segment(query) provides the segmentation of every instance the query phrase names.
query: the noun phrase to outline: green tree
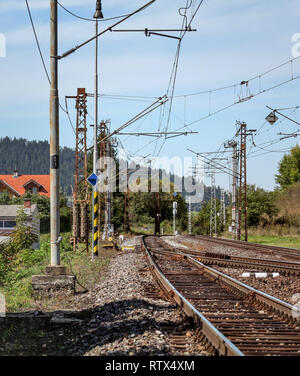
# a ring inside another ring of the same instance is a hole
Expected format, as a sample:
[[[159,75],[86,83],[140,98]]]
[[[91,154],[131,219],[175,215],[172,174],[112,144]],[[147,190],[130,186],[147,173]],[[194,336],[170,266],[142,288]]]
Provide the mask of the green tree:
[[[209,235],[210,233],[210,214],[211,202],[209,201],[205,203],[204,203],[198,215],[195,219],[193,227],[193,231],[197,234],[204,235]],[[224,230],[224,225],[222,221],[222,217],[220,214],[220,200],[216,199],[216,208],[217,216],[216,214],[217,226],[217,234],[220,235]],[[213,227],[212,232],[214,235],[214,229]]]
[[[300,148],[298,144],[287,154],[285,154],[279,164],[278,170],[278,174],[276,176],[276,181],[280,186],[283,189],[299,181],[300,181]]]
[[[0,205],[8,205],[10,202],[11,201],[9,196],[8,193],[4,192],[1,192],[0,195]]]
[[[248,225],[251,226],[265,225],[271,223],[274,217],[278,214],[279,210],[275,203],[276,197],[276,193],[272,192],[268,192],[261,188],[259,188],[254,185],[249,185],[247,188],[247,196],[248,218]]]

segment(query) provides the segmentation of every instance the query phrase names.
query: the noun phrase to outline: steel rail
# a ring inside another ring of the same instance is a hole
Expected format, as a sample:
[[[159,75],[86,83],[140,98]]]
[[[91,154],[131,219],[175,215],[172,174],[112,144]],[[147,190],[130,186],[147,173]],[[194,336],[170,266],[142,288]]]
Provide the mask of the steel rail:
[[[175,248],[170,248],[175,251],[190,255],[197,258],[198,260],[203,262],[205,265],[210,264],[224,266],[254,267],[261,269],[264,269],[268,271],[278,271],[290,274],[300,275],[300,262],[284,261],[280,260],[268,259],[262,258],[262,259],[246,257],[242,256],[236,256],[219,253],[207,252],[199,250],[179,250]]]
[[[192,255],[185,253],[180,250],[171,248],[159,242],[158,237],[147,236],[151,240],[146,242],[147,235],[143,239],[144,248],[147,247],[148,258],[153,254],[153,262],[151,268],[157,279],[161,281],[160,285],[166,285],[165,289],[180,307],[186,307],[187,316],[193,317],[197,323],[192,311],[188,314],[190,305],[206,319],[210,325],[220,333],[244,355],[299,355],[300,334],[299,330],[300,316],[300,310],[290,304],[238,281],[198,261]],[[206,335],[201,336],[211,343],[210,339],[216,336],[216,332],[209,332],[210,338]],[[232,302],[232,306],[225,303],[227,298]],[[173,288],[179,293],[176,300]],[[158,262],[159,274],[154,267]],[[189,304],[185,305],[182,297]],[[223,313],[224,303],[226,308]]]
[[[236,240],[221,238],[213,238],[208,236],[198,235],[191,237],[185,234],[184,238],[196,239],[230,246],[238,248],[241,248],[249,250],[257,249],[263,251],[274,251],[279,253],[277,254],[282,254],[290,256],[295,256],[300,258],[300,249],[283,247],[274,246],[254,243]]]
[[[297,322],[292,313],[294,311],[294,307],[290,304],[272,296],[264,292],[260,291],[233,278],[225,274],[210,267],[205,265],[192,257],[189,254],[184,255],[188,258],[191,263],[202,268],[212,276],[228,286],[233,287],[245,296],[250,296],[255,299],[260,303],[272,309],[277,313],[283,318],[287,319],[292,322]]]
[[[268,271],[276,271],[296,275],[300,275],[300,264],[292,263],[289,265],[284,262],[279,261],[275,260],[259,259],[244,258],[235,256],[231,256],[227,259],[223,258],[204,256],[198,255],[192,255],[205,264],[210,264],[231,267],[229,266],[248,267],[254,267]]]
[[[180,250],[161,250],[157,248],[152,250],[152,252],[155,252],[167,254],[174,255],[174,252],[188,259],[192,264],[205,270],[209,274],[213,277],[217,279],[227,285],[236,289],[244,295],[255,297],[259,302],[265,305],[274,310],[282,316],[284,315],[286,319],[287,319],[293,322],[297,322],[292,313],[294,311],[294,307],[290,304],[252,287],[208,266],[198,260],[193,256]]]
[[[235,356],[244,356],[244,354],[233,344],[217,329],[183,296],[176,289],[167,279],[163,274],[147,247],[145,241],[146,236],[143,236],[142,240],[142,244],[148,258],[148,260],[152,268],[153,273],[159,282],[159,283],[172,299],[180,306],[187,316],[192,318],[200,327],[203,334],[217,351],[220,355]]]

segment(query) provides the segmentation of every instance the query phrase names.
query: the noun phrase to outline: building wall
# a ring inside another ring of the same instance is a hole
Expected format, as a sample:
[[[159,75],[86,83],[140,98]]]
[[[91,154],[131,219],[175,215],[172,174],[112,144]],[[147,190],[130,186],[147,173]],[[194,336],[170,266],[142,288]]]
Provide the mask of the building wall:
[[[7,193],[11,199],[12,198],[16,196],[10,191],[12,190],[7,189],[7,187],[0,185],[0,193]]]

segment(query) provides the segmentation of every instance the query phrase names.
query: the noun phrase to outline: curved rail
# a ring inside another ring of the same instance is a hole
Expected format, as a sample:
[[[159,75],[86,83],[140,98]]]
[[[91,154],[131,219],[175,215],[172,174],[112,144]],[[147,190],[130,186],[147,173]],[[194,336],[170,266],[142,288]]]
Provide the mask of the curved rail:
[[[205,265],[189,254],[185,254],[181,251],[177,252],[160,243],[158,238],[143,236],[143,245],[154,273],[159,282],[168,293],[185,312],[189,316],[193,318],[201,327],[202,332],[206,338],[220,354],[225,355],[300,355],[300,339],[299,320],[293,316],[294,307],[287,303],[251,287]],[[151,251],[147,245],[152,242]],[[159,259],[160,267],[154,259]]]
[[[175,288],[167,279],[163,274],[159,267],[152,256],[150,252],[147,248],[145,241],[145,236],[143,236],[142,241],[143,246],[148,258],[149,262],[152,267],[152,271],[155,275],[159,283],[162,287],[167,293],[183,310],[187,316],[193,318],[195,322],[201,327],[201,331],[213,346],[219,353],[223,355],[236,356],[243,356],[244,354],[221,333],[183,296]]]

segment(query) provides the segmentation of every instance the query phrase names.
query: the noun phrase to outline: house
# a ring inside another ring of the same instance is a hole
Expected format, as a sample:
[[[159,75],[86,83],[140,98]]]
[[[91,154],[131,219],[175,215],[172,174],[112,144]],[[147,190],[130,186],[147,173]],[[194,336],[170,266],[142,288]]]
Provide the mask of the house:
[[[40,219],[37,204],[31,204],[31,199],[24,199],[24,205],[0,205],[0,243],[7,241],[14,230],[16,223],[16,218],[20,209],[23,208],[26,215],[26,225],[32,227],[33,231],[38,237],[38,241],[32,244],[32,248],[36,249],[39,248],[40,240]]]
[[[50,175],[22,175],[16,170],[13,175],[0,175],[0,193],[6,192],[11,197],[18,197],[22,196],[26,193],[38,194],[43,196],[50,197]]]

